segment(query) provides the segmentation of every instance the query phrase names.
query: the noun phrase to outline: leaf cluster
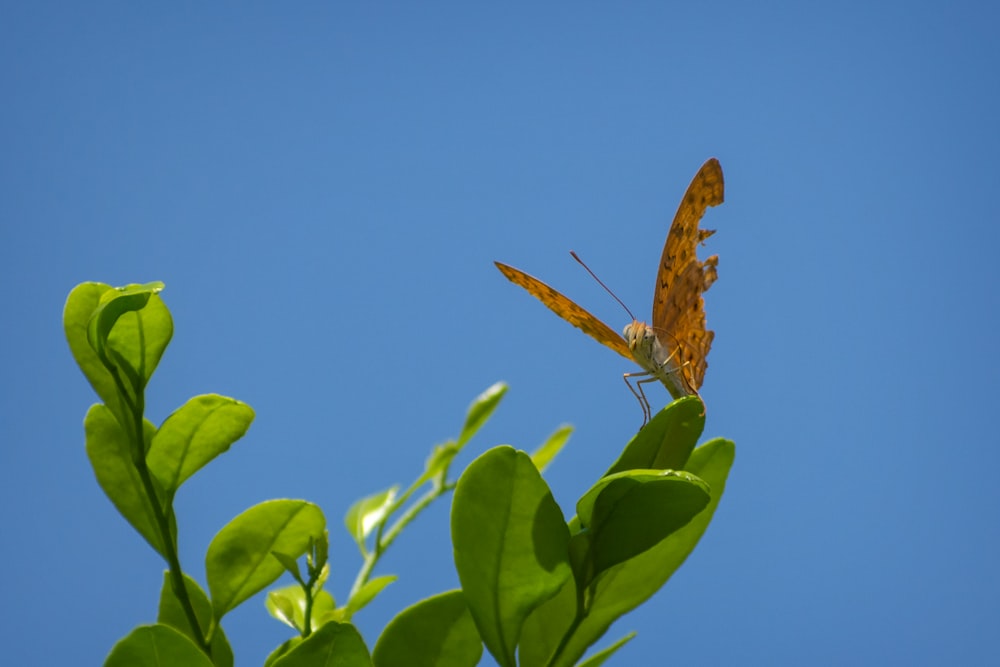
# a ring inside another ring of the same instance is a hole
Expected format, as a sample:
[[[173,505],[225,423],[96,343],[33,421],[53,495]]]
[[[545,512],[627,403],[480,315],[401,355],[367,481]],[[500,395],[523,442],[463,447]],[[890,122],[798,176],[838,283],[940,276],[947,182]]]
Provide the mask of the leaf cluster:
[[[678,400],[661,411],[627,443],[616,462],[576,501],[575,516],[567,519],[541,474],[569,440],[572,429],[562,426],[531,454],[503,444],[483,452],[455,480],[451,475],[453,461],[498,407],[507,389],[499,382],[473,401],[457,437],[434,447],[419,474],[405,489],[398,484],[360,499],[348,509],[343,523],[359,549],[362,562],[352,587],[341,605],[325,587],[329,574],[329,542],[324,512],[314,504],[298,499],[269,499],[246,510],[225,524],[207,546],[203,588],[180,564],[174,499],[184,483],[245,435],[255,416],[252,408],[235,399],[210,393],[189,399],[158,426],[145,418],[145,390],[173,334],[172,317],[159,295],[163,283],[115,287],[85,282],[70,292],[64,311],[65,336],[76,361],[102,402],[91,407],[84,421],[87,454],[99,485],[124,518],[167,563],[155,623],[139,626],[112,648],[105,665],[195,665],[231,667],[235,658],[221,623],[226,614],[287,574],[294,583],[271,590],[265,600],[266,611],[296,632],[271,654],[264,665],[279,667],[323,665],[361,666],[477,665],[485,647],[501,666],[599,666],[632,638],[631,634],[584,658],[613,622],[652,596],[683,563],[705,531],[721,497],[734,455],[734,443],[719,438],[694,448],[704,425],[703,404],[695,397]],[[397,578],[393,575],[372,576],[382,556],[411,521],[437,499],[453,491],[451,534],[459,588],[424,599],[399,613],[382,632],[371,651],[351,620]]]

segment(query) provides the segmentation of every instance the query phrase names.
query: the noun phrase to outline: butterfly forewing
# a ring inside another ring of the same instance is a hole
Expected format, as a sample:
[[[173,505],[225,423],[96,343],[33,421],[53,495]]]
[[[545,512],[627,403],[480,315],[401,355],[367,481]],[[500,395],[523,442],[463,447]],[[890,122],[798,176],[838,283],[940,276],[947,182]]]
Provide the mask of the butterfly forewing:
[[[723,174],[719,162],[713,157],[703,165],[690,184],[680,204],[668,234],[658,270],[653,303],[652,326],[662,345],[675,354],[681,371],[694,393],[701,387],[707,365],[706,359],[714,334],[706,329],[703,294],[717,278],[717,256],[711,256],[703,262],[698,260],[696,250],[698,245],[715,231],[699,229],[699,223],[707,208],[722,203],[724,196]]]
[[[494,262],[499,270],[512,282],[524,288],[562,318],[597,340],[630,360],[633,358],[624,339],[608,326],[584,309],[545,283],[515,268],[500,262]]]

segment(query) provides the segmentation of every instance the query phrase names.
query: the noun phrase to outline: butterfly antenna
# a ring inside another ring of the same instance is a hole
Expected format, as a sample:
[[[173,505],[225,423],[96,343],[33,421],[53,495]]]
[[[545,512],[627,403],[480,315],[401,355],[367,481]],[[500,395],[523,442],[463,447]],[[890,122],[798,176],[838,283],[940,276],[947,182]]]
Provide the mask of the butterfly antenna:
[[[604,283],[597,276],[572,249],[569,254],[588,272],[595,281],[611,295],[613,299],[619,303],[632,320],[636,320],[635,316],[620,298]]]

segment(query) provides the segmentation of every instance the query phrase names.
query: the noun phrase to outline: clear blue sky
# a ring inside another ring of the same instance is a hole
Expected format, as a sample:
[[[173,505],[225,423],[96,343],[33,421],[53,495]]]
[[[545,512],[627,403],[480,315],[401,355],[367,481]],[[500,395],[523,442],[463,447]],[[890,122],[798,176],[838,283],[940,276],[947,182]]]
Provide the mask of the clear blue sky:
[[[629,319],[566,254],[574,248],[642,319],[648,318],[656,265],[671,217],[687,182],[707,157],[719,157],[726,175],[726,203],[706,216],[721,276],[707,296],[707,318],[716,335],[703,392],[709,410],[705,436],[735,439],[738,455],[721,509],[692,558],[654,600],[615,625],[606,640],[639,631],[614,664],[654,664],[665,649],[677,665],[983,664],[995,658],[1000,621],[998,439],[998,248],[1000,14],[994,4],[969,2],[729,3],[214,3],[34,3],[0,8],[0,270],[9,288],[3,324],[0,511],[7,619],[0,631],[9,665],[99,664],[116,639],[153,618],[163,564],[116,513],[95,483],[83,450],[82,417],[95,397],[70,358],[61,329],[61,305],[75,283],[165,281],[175,337],[150,387],[149,412],[157,423],[193,394],[218,392],[247,401],[259,415],[247,438],[183,487],[178,501],[183,561],[200,580],[207,542],[233,515],[264,499],[301,496],[323,506],[333,535],[333,594],[343,598],[360,561],[340,525],[353,499],[415,476],[431,446],[455,434],[470,398],[500,378],[512,385],[505,404],[463,460],[504,441],[529,450],[562,421],[578,430],[547,476],[566,513],[639,425],[639,409],[619,378],[631,365],[562,322],[495,271],[493,259],[506,261],[548,281],[619,329]],[[369,642],[404,605],[455,586],[444,502],[412,526],[379,570],[402,578],[356,620]],[[255,597],[225,621],[240,665],[257,665],[286,635]],[[654,406],[669,397],[654,387]]]

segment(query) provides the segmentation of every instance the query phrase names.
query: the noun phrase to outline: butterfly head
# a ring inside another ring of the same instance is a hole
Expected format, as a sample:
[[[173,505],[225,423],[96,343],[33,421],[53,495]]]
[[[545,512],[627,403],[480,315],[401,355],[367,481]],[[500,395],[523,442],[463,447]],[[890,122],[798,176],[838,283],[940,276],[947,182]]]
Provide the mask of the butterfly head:
[[[653,327],[637,320],[624,327],[623,336],[634,359],[647,373],[661,381],[675,398],[698,394],[684,375],[679,358],[680,347],[676,345],[664,346]]]

